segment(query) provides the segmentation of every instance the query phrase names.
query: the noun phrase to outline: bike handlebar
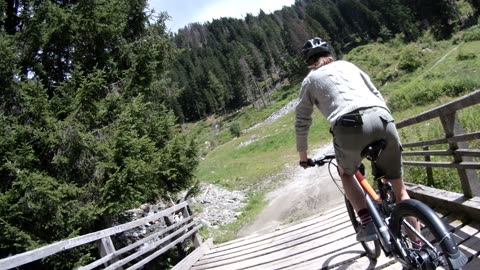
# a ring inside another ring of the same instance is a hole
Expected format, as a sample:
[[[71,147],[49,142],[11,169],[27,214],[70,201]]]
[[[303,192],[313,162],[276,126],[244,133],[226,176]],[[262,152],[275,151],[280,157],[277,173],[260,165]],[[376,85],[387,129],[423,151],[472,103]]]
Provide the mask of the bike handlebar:
[[[318,159],[314,159],[313,162],[314,164],[318,166],[322,166],[333,159],[335,159],[335,154],[328,154],[323,157]]]

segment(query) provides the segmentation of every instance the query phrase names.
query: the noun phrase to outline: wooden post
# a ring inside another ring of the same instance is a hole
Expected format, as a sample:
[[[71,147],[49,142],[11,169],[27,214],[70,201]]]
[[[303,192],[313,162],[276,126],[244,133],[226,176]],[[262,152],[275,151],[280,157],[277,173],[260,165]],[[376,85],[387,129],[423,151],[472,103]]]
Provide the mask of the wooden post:
[[[427,185],[433,187],[434,187],[433,172],[432,168],[430,167],[426,167],[427,181]],[[431,160],[430,156],[425,156],[425,160],[426,162],[430,162]],[[423,146],[423,150],[429,151],[429,147],[427,146]]]
[[[164,220],[167,226],[169,226],[173,225],[175,221],[174,220],[173,216],[177,214],[177,212],[173,212],[172,215],[172,217],[168,216],[166,216],[165,215]],[[185,257],[186,255],[185,251],[183,247],[183,243],[181,242],[179,242],[176,246],[178,250],[181,257]],[[167,243],[171,242],[178,237],[176,237],[169,241]],[[183,211],[183,208],[180,210]]]
[[[195,248],[197,248],[201,246],[202,244],[202,239],[200,235],[197,230],[192,236],[192,241],[194,244]],[[182,211],[183,217],[186,218],[190,216],[188,205],[187,206],[186,205]]]
[[[457,169],[463,191],[465,197],[470,198],[480,195],[480,185],[478,181],[478,176],[476,170],[466,169]],[[447,114],[441,115],[440,118],[445,133],[447,139],[456,135],[464,134],[463,128],[460,123],[456,114],[454,111]],[[449,143],[450,150],[453,152],[454,162],[459,163],[463,161],[473,161],[472,157],[463,157],[459,154],[455,154],[455,150],[460,149],[468,149],[468,144],[465,142],[460,142],[456,143]]]
[[[107,236],[97,241],[97,247],[99,248],[100,254],[101,257],[105,257],[107,255],[116,251],[110,236]],[[118,261],[118,258],[113,258],[111,261],[111,263]],[[104,266],[107,267],[109,266],[109,263],[104,263]],[[116,269],[123,270],[123,268],[121,267]]]

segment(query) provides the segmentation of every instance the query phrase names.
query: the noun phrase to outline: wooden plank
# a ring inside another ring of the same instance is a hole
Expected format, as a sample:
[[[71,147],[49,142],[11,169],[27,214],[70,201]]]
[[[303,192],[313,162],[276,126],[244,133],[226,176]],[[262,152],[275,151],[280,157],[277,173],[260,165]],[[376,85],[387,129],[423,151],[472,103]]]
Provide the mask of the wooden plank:
[[[326,255],[311,259],[302,261],[297,264],[288,266],[281,269],[290,270],[300,270],[323,269],[336,269],[337,267],[341,269],[348,269],[349,264],[351,266],[355,265],[358,259],[364,258],[364,251],[362,246],[359,243],[352,246],[347,247],[340,250],[336,253],[326,254]],[[365,269],[374,269],[372,268],[362,268]]]
[[[410,143],[402,143],[402,147],[404,148],[419,147],[434,145],[440,144],[444,144],[448,143],[448,140],[446,138],[442,138],[442,139],[429,140],[425,141]]]
[[[208,240],[201,244],[201,246],[197,248],[191,253],[174,266],[171,270],[186,270],[193,266],[209,249],[213,247],[213,240],[214,239],[210,238]]]
[[[128,268],[126,269],[129,270],[133,270],[138,269],[146,265],[147,263],[156,258],[177,244],[181,242],[182,242],[189,237],[190,237],[199,230],[202,226],[198,225],[190,231],[185,234],[181,237],[170,243],[170,244],[155,252],[149,256],[143,259],[139,262]]]
[[[155,241],[150,244],[148,248],[144,248],[139,250],[132,254],[116,262],[105,268],[105,270],[112,270],[124,265],[129,262],[143,255],[144,254],[152,251],[162,244],[178,235],[182,234],[183,233],[190,228],[196,224],[192,223],[189,223],[174,232],[159,240],[160,241]]]
[[[282,268],[297,266],[302,263],[321,257],[324,258],[320,261],[322,265],[326,264],[329,265],[335,258],[342,259],[342,251],[353,246],[357,246],[357,250],[361,251],[362,247],[356,242],[353,227],[350,227],[351,234],[345,233],[341,236],[332,235],[328,242],[324,241],[312,241],[309,245],[297,247],[287,250],[282,254],[273,254],[274,256],[268,256],[269,262],[264,262],[256,267],[263,269],[284,269]]]
[[[15,255],[0,260],[0,269],[8,269],[16,267],[41,259],[60,252],[66,250],[92,242],[100,239],[109,236],[140,226],[148,222],[156,220],[164,216],[181,209],[187,205],[190,201],[190,200],[159,212],[153,215],[124,224],[103,230],[61,241],[40,248]]]
[[[402,147],[407,148],[416,147],[420,147],[434,145],[452,143],[469,141],[473,140],[480,139],[480,132],[474,132],[472,133],[462,134],[453,136],[448,138],[444,138],[429,140],[419,142],[405,143],[402,144]]]
[[[433,188],[418,184],[413,184],[406,182],[405,184],[410,197],[417,199],[429,205],[432,205],[460,213],[467,214],[469,218],[480,221],[480,197],[467,198],[462,194]]]
[[[403,266],[398,262],[396,262],[383,268],[381,269],[390,270],[403,270]]]
[[[453,112],[480,103],[480,89],[447,103],[443,105],[427,111],[412,117],[403,120],[397,123],[396,125],[398,129],[415,124],[438,117],[438,116]]]
[[[236,248],[239,246],[244,246],[248,244],[254,244],[260,241],[291,232],[294,232],[302,228],[314,225],[320,222],[325,222],[325,220],[331,219],[330,222],[334,222],[335,219],[340,219],[347,215],[346,209],[344,206],[343,209],[339,208],[338,211],[332,212],[328,214],[317,217],[306,222],[297,224],[278,231],[273,232],[261,235],[256,235],[249,237],[242,238],[241,237],[242,241],[238,241],[238,240],[221,244],[212,249],[206,256],[210,256],[208,254]]]
[[[462,156],[480,157],[480,150],[474,149],[458,149],[454,151],[456,152],[455,153]]]
[[[461,228],[464,224],[465,223],[461,220],[461,216],[454,214],[450,214],[442,217],[441,215],[437,214],[437,216],[441,217],[441,219],[445,226],[449,232],[453,232],[453,231],[461,229]]]
[[[480,250],[480,234],[478,233],[471,236],[469,236],[467,240],[463,241],[458,244],[460,250],[463,251],[466,256],[470,259],[473,257],[478,255]]]
[[[212,269],[218,268],[223,269],[241,269],[251,267],[263,269],[277,269],[286,267],[292,264],[297,264],[298,262],[308,260],[323,255],[333,253],[343,248],[356,244],[354,230],[351,225],[343,229],[336,232],[334,228],[329,228],[329,230],[325,232],[325,236],[306,242],[299,243],[295,246],[285,242],[284,246],[276,251],[253,254],[247,258],[241,258],[233,262],[220,262],[212,264],[207,264],[199,266],[194,265],[191,270]]]
[[[259,248],[263,248],[269,245],[275,245],[286,241],[293,238],[298,237],[298,235],[309,234],[313,231],[325,230],[327,228],[334,226],[338,226],[338,224],[343,224],[349,220],[346,214],[338,218],[333,222],[320,221],[307,227],[303,227],[293,231],[278,231],[278,234],[269,234],[272,236],[268,238],[262,238],[257,241],[252,242],[251,239],[246,239],[244,244],[240,243],[236,243],[236,247],[232,249],[216,251],[209,252],[202,260],[208,260],[231,254],[237,254],[241,252],[251,250],[255,250]]]
[[[339,265],[332,269],[340,269],[345,270],[349,269],[353,270],[364,269],[402,269],[401,264],[395,261],[395,259],[387,257],[382,253],[380,257],[376,261],[372,260],[365,256],[363,256],[353,261],[346,261],[342,263],[336,263]],[[300,268],[303,270],[308,270],[308,268]],[[360,246],[360,250],[364,248]]]
[[[433,167],[446,168],[469,169],[480,169],[480,162],[459,162],[461,163],[453,162],[434,162],[414,161],[405,161],[404,160],[403,165],[410,166],[412,166]]]
[[[209,265],[213,266],[217,263],[223,264],[235,262],[261,256],[279,251],[283,249],[292,247],[318,239],[322,237],[326,239],[333,233],[347,229],[352,226],[350,222],[347,223],[348,219],[344,222],[333,226],[321,226],[316,229],[309,232],[299,232],[291,237],[274,242],[266,243],[260,246],[221,256],[200,260],[195,266]]]
[[[110,260],[143,244],[149,241],[151,241],[160,236],[170,231],[191,221],[192,221],[193,217],[188,217],[166,228],[152,234],[125,247],[107,255],[106,256],[87,265],[79,268],[78,270],[89,270],[93,269]]]
[[[445,156],[452,155],[452,152],[448,150],[432,150],[428,151],[406,151],[402,152],[402,156]]]
[[[457,245],[461,245],[461,244],[466,242],[467,241],[473,236],[479,233],[479,228],[478,224],[467,224],[463,226],[456,229],[452,234],[454,240],[456,241]],[[468,245],[464,247],[468,248]]]
[[[241,255],[246,255],[264,251],[269,248],[274,248],[280,246],[284,243],[291,242],[297,240],[301,240],[323,231],[330,227],[342,227],[351,226],[347,217],[338,224],[329,223],[328,225],[323,225],[319,222],[318,226],[312,227],[314,226],[309,227],[308,230],[304,229],[297,231],[294,233],[279,236],[274,237],[270,239],[265,240],[255,245],[245,245],[240,248],[226,252],[225,251],[211,254],[202,258],[198,263],[199,265],[201,264],[210,263],[218,261],[227,259],[236,258]]]
[[[286,232],[296,230],[302,227],[309,226],[316,223],[320,220],[326,219],[333,216],[337,216],[340,214],[346,214],[345,204],[342,202],[339,206],[330,211],[329,211],[303,219],[299,222],[290,223],[284,226],[280,226],[282,232]],[[261,240],[261,238],[268,238],[272,236],[281,233],[277,231],[261,235],[255,234],[250,235],[216,245],[214,250],[218,251],[228,247],[233,246],[237,243],[242,242],[243,244],[245,240],[250,239],[256,239],[252,241],[256,241]],[[289,228],[284,230],[283,228]]]
[[[462,142],[480,139],[480,131],[475,132],[463,134],[456,134],[455,136],[449,137],[447,139],[448,143],[453,143]]]
[[[463,269],[466,270],[476,270],[480,269],[480,257],[478,256],[474,258],[473,259],[473,260],[468,263]]]

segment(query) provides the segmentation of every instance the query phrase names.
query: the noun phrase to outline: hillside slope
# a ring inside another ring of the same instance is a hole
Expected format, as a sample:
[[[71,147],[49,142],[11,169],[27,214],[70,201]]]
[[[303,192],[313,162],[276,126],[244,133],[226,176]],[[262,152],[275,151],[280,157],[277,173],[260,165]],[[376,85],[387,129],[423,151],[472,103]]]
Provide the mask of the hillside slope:
[[[238,234],[239,237],[250,235],[255,233],[260,234],[273,231],[280,225],[298,220],[307,217],[324,212],[339,204],[343,204],[343,195],[337,187],[330,177],[327,166],[304,169],[298,166],[286,166],[284,172],[286,176],[284,181],[280,183],[274,190],[266,194],[264,199],[268,201],[267,205],[254,221],[241,229]],[[328,153],[333,151],[332,144],[327,144],[311,152],[313,157],[321,156],[324,153]],[[332,173],[336,174],[335,168],[332,166]]]

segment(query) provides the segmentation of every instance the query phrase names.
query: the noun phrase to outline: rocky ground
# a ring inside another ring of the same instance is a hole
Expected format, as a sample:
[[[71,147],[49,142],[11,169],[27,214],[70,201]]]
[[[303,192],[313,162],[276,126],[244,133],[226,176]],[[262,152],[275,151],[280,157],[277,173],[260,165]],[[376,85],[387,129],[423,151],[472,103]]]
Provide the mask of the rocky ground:
[[[247,195],[242,191],[229,191],[213,184],[202,184],[200,193],[194,198],[195,202],[192,206],[200,211],[194,213],[197,214],[197,220],[205,226],[209,227],[218,228],[218,226],[234,222],[241,213],[241,210],[246,204]]]

